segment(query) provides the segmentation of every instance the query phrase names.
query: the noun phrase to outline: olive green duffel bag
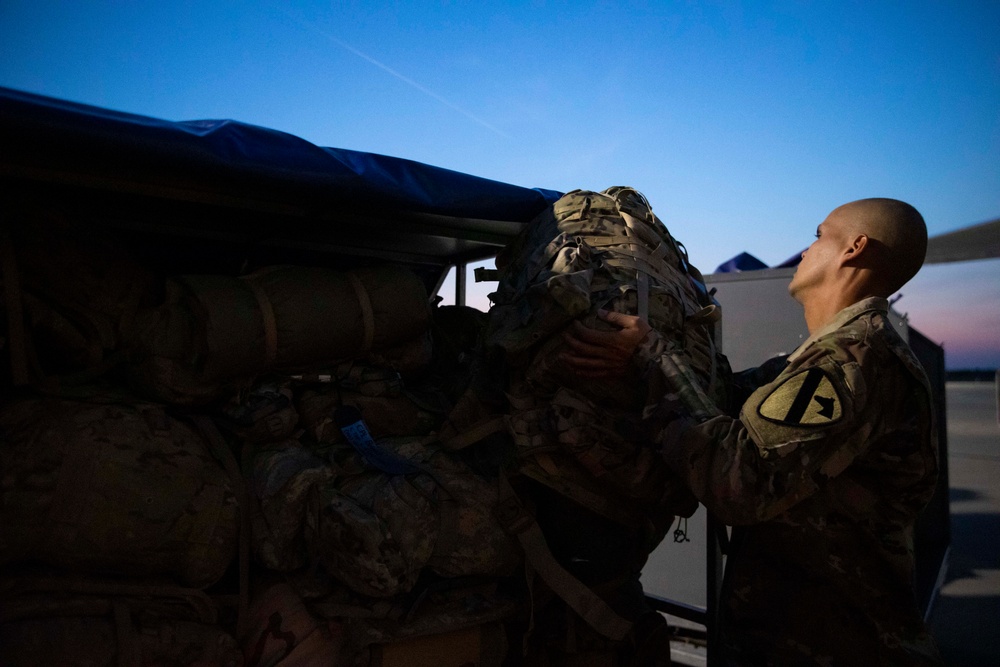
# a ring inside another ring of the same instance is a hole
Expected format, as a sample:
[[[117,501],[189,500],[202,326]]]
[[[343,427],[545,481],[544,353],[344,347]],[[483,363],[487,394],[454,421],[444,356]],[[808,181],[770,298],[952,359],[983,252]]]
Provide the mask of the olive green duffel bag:
[[[15,401],[0,409],[0,519],[4,534],[0,544],[0,566],[31,560],[72,570],[130,576],[170,575],[180,585],[203,588],[219,580],[237,554],[239,509],[233,481],[194,428],[168,415],[162,405],[149,404],[88,403],[49,398]]]

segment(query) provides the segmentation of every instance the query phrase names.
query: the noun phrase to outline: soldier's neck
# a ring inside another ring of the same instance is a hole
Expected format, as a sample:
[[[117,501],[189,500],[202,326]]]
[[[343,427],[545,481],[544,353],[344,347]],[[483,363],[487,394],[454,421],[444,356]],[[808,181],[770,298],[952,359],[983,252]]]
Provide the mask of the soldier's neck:
[[[813,335],[827,324],[842,310],[868,296],[858,290],[839,286],[816,291],[808,295],[801,301],[804,311],[804,316],[809,334]]]
[[[817,302],[815,303],[812,302],[803,304],[805,320],[809,334],[812,335],[821,329],[826,323],[830,321],[833,317],[840,309],[833,309],[828,307],[828,303]]]

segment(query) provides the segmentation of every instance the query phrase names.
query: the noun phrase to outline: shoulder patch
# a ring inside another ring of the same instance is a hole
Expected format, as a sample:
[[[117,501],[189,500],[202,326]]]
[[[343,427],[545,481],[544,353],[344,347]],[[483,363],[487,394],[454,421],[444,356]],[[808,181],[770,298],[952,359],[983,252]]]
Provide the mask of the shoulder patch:
[[[808,425],[823,426],[837,422],[842,417],[842,402],[828,374],[817,366],[790,377],[775,388],[759,406],[758,413],[769,421],[790,425]]]

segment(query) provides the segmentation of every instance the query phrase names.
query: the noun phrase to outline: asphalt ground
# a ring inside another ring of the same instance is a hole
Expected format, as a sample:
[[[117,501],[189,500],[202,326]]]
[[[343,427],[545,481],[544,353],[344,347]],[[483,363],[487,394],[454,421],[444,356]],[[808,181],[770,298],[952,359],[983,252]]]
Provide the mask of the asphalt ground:
[[[946,385],[951,529],[951,546],[947,575],[931,611],[930,625],[946,663],[954,667],[973,667],[1000,665],[1000,432],[997,385],[987,382],[953,382]]]

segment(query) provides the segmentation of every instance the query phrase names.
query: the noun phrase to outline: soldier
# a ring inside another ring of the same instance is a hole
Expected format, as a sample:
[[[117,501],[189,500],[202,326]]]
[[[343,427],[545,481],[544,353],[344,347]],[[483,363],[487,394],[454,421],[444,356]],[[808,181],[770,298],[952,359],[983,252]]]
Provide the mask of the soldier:
[[[913,596],[913,523],[932,495],[939,469],[930,387],[917,359],[889,323],[887,298],[918,272],[925,256],[927,235],[923,217],[910,205],[893,199],[863,199],[836,208],[817,229],[817,240],[804,252],[788,291],[803,306],[810,337],[782,364],[769,364],[780,371],[754,391],[733,416],[725,415],[684,378],[684,351],[670,348],[640,318],[610,313],[605,318],[622,329],[604,333],[578,325],[567,338],[574,351],[563,360],[583,378],[615,377],[630,361],[646,371],[648,380],[666,383],[663,404],[648,411],[655,423],[652,434],[668,463],[712,514],[734,528],[721,603],[721,648],[730,665],[940,665],[937,649],[925,627]]]

